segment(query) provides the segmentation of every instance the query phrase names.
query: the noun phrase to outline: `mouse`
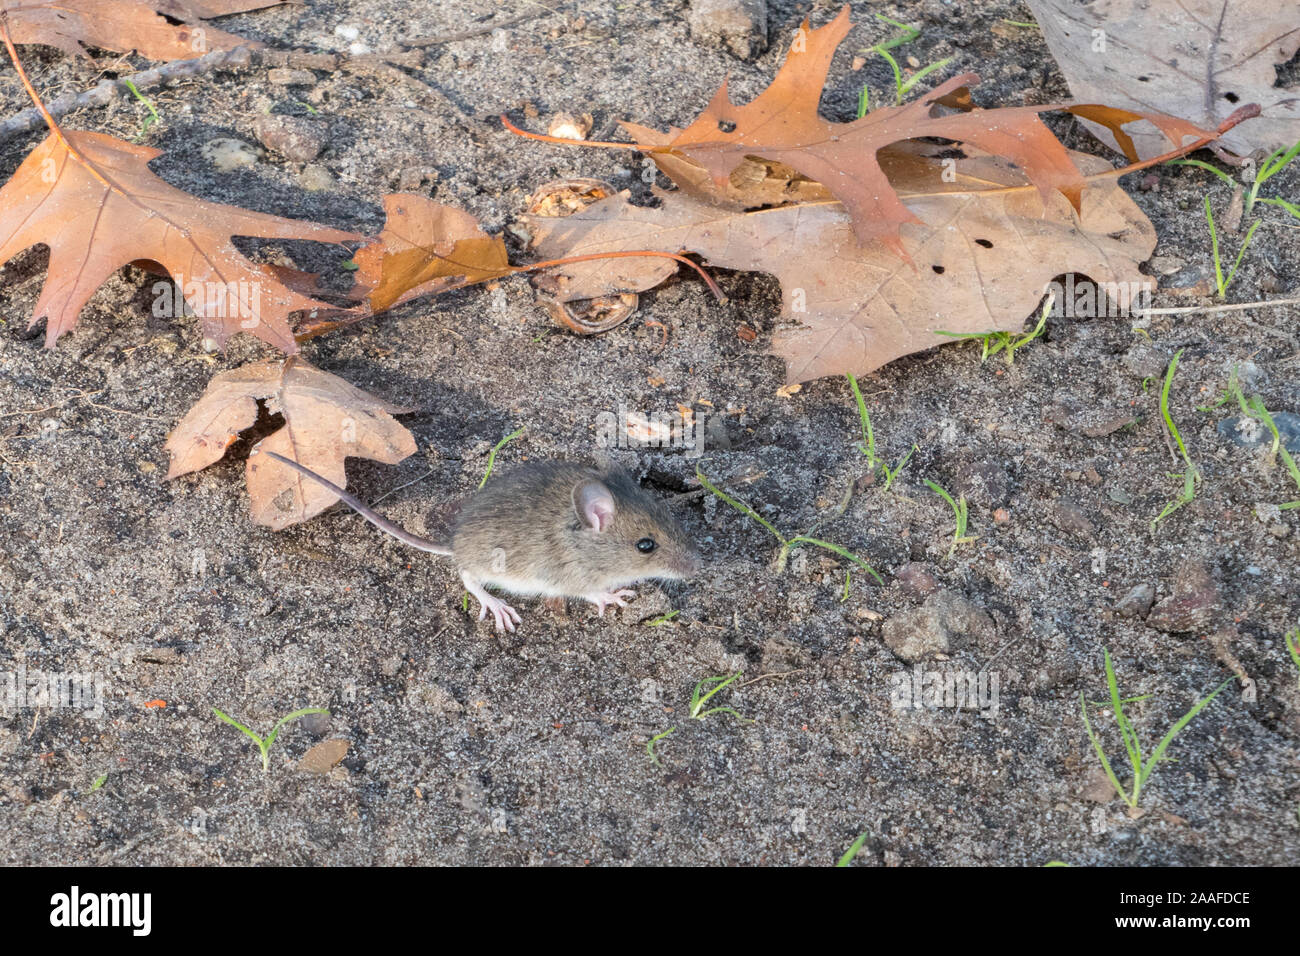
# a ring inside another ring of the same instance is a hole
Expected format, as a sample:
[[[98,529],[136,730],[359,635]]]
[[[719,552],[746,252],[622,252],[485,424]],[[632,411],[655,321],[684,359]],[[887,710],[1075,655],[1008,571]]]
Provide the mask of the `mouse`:
[[[415,535],[382,516],[348,492],[304,466],[275,452],[255,448],[251,454],[264,454],[327,488],[374,526],[410,546],[454,560],[466,588],[480,604],[479,621],[491,612],[497,630],[513,632],[523,620],[513,607],[487,590],[490,586],[523,597],[579,598],[595,605],[601,618],[609,606],[625,607],[637,594],[629,586],[650,579],[681,580],[699,573],[703,560],[685,530],[663,502],[642,488],[628,473],[616,467],[599,469],[565,461],[543,461],[516,466],[491,479],[469,498],[456,517],[448,545]]]

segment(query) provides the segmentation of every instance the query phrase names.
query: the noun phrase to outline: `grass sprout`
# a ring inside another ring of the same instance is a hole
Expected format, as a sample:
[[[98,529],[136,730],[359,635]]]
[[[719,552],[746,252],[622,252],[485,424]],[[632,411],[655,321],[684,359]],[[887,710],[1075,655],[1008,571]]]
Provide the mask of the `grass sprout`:
[[[121,81],[135,98],[147,108],[149,115],[143,119],[140,133],[136,136],[137,141],[143,138],[153,126],[161,121],[161,117],[151,101],[141,93],[132,81],[127,78],[122,78]]]
[[[925,484],[948,503],[954,513],[955,521],[954,539],[947,556],[951,557],[958,545],[973,542],[978,536],[967,536],[969,514],[969,506],[963,494],[958,500],[954,500],[950,493],[936,482],[925,478]]]
[[[1300,155],[1300,141],[1288,148],[1282,146],[1268,154],[1249,178],[1249,188],[1243,195],[1243,217],[1251,217],[1257,203],[1264,203],[1281,209],[1296,219],[1300,219],[1300,205],[1279,197],[1260,196],[1260,189]],[[1223,299],[1258,228],[1264,220],[1255,219],[1249,227],[1231,267],[1225,278],[1218,234],[1211,208],[1210,199],[1207,194],[1204,198],[1205,213],[1211,240],[1211,249],[1215,272],[1217,295]],[[1192,166],[1210,172],[1236,191],[1242,189],[1233,176],[1204,161],[1197,159],[1172,160],[1169,165]]]
[[[1297,669],[1300,669],[1300,626],[1297,627],[1285,635],[1285,641],[1287,649]]]
[[[845,853],[841,856],[836,864],[836,868],[849,866],[849,865],[862,849],[870,833],[865,831],[858,836]]]
[[[1200,411],[1209,411],[1235,399],[1243,414],[1263,424],[1272,436],[1270,451],[1271,460],[1275,462],[1280,457],[1296,486],[1300,490],[1300,467],[1282,441],[1280,433],[1272,416],[1264,404],[1262,398],[1257,393],[1247,400],[1240,386],[1237,369],[1233,368],[1225,394],[1213,406],[1200,406]],[[1278,506],[1281,510],[1292,510],[1300,508],[1300,499],[1284,503]]]
[[[269,770],[269,752],[282,728],[288,723],[304,716],[314,714],[322,714],[329,715],[329,710],[321,708],[306,708],[297,710],[281,718],[273,727],[271,731],[265,738],[261,737],[244,725],[230,717],[217,708],[212,708],[214,714],[221,720],[239,730],[256,744],[260,751],[264,774]]]
[[[1179,349],[1169,364],[1161,392],[1160,403],[1161,414],[1169,433],[1176,443],[1180,454],[1186,466],[1185,472],[1171,475],[1183,480],[1183,486],[1179,496],[1167,504],[1161,512],[1151,523],[1151,529],[1182,507],[1195,500],[1196,488],[1201,479],[1201,473],[1188,454],[1185,444],[1169,410],[1169,396],[1172,384],[1183,350]]]
[[[890,66],[894,74],[895,90],[895,105],[901,104],[905,96],[923,79],[932,73],[945,67],[953,59],[949,57],[921,68],[909,76],[905,76],[902,68],[893,55],[889,51],[913,41],[921,36],[921,30],[877,13],[876,19],[895,27],[902,31],[895,36],[858,52],[867,53],[874,53],[882,57]],[[864,85],[860,91],[857,118],[862,119],[870,111],[870,95],[868,86]]]
[[[891,470],[886,460],[877,456],[873,428],[870,415],[856,378],[849,372],[847,378],[856,401],[860,419],[862,439],[858,447],[867,460],[868,467],[873,474],[878,470],[885,476],[885,483],[882,490],[887,491],[908,461],[919,448],[914,443],[911,448]]]
[[[478,487],[480,489],[484,486],[490,477],[493,471],[496,457],[499,451],[508,443],[524,433],[527,427],[521,427],[500,440],[490,451],[486,470]]]
[[[1225,297],[1227,288],[1231,283],[1261,221],[1256,219],[1251,225],[1239,249],[1236,257],[1226,277],[1224,277],[1217,233],[1208,194],[1204,199],[1205,212],[1211,239],[1212,254],[1215,272],[1217,294],[1220,299]]]
[[[1144,757],[1142,743],[1135,727],[1124,711],[1112,662],[1108,649],[1104,649],[1104,666],[1111,699],[1110,705],[1115,715],[1133,775],[1130,790],[1126,791],[1114,771],[1098,734],[1094,731],[1088,716],[1088,702],[1081,690],[1080,703],[1083,723],[1106,776],[1118,794],[1130,808],[1138,808],[1142,789],[1158,764],[1166,759],[1165,752],[1178,734],[1189,724],[1192,719],[1236,678],[1230,677],[1197,703],[1172,726],[1148,756]]]
[[[715,706],[706,710],[709,700],[743,675],[742,671],[729,676],[723,675],[709,677],[697,682],[693,690],[688,714],[692,719],[703,720],[716,713],[727,713],[744,723],[754,723],[754,721],[743,717],[730,706]],[[646,752],[655,766],[661,765],[655,749],[655,745],[675,732],[675,726],[652,737],[646,744]]]
[[[855,564],[870,574],[879,583],[883,585],[883,579],[869,564],[856,555],[839,545],[805,535],[785,536],[770,522],[748,505],[726,494],[709,481],[707,477],[697,468],[696,476],[703,487],[716,497],[764,527],[781,543],[781,549],[776,564],[777,573],[782,573],[786,566],[790,552],[801,545],[813,545],[833,552]]]
[[[980,333],[959,333],[948,331],[936,330],[935,334],[960,339],[972,339],[982,343],[981,364],[1001,352],[1005,352],[1005,360],[1008,365],[1013,365],[1016,352],[1042,335],[1045,329],[1046,321],[1054,302],[1054,296],[1049,296],[1043,308],[1038,322],[1033,330],[1027,333],[1015,334],[1002,331],[995,331]]]

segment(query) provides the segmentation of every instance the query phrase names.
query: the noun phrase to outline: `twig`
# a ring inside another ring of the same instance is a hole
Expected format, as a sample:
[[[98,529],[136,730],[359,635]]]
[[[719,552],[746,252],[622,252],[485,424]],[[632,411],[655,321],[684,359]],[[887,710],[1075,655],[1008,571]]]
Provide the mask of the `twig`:
[[[491,21],[463,31],[436,36],[420,37],[400,41],[405,47],[419,49],[465,40],[517,25],[558,12],[558,11],[537,3],[542,9],[501,21]]]
[[[131,97],[130,86],[134,85],[137,90],[147,90],[159,87],[169,81],[194,77],[213,71],[246,69],[260,61],[262,52],[241,45],[231,50],[215,51],[195,59],[177,61],[115,80],[103,79],[93,88],[80,94],[67,94],[51,100],[46,107],[50,115],[56,120],[69,113],[85,108],[106,106],[118,97]],[[0,142],[45,126],[45,119],[37,108],[30,108],[0,122]]]
[[[467,121],[472,121],[465,111],[439,91],[403,71],[400,67],[415,68],[422,65],[422,54],[415,52],[392,54],[369,54],[354,56],[298,50],[273,50],[241,46],[228,50],[215,51],[194,59],[176,61],[125,77],[101,80],[95,87],[79,94],[67,94],[51,100],[46,107],[54,120],[81,109],[105,107],[116,99],[133,96],[131,86],[140,91],[156,89],[172,82],[224,71],[235,72],[259,68],[289,68],[330,72],[347,71],[398,80],[420,90]],[[0,122],[0,142],[39,128],[46,122],[38,109],[26,110]]]
[[[1158,315],[1191,314],[1208,314],[1233,311],[1239,311],[1269,306],[1288,305],[1300,303],[1300,297],[1275,300],[1267,300],[1210,307],[1195,306],[1133,310],[1136,316]]]
[[[807,669],[802,668],[783,672],[774,672],[763,674],[743,683],[737,685],[737,689],[745,687],[765,679],[776,678],[782,678],[802,673]]]

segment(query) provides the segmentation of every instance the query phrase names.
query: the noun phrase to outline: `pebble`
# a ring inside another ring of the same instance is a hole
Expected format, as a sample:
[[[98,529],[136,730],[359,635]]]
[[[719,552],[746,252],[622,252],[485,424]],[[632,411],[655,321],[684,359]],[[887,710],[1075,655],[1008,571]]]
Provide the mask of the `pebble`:
[[[951,591],[944,590],[931,595],[920,608],[892,616],[882,624],[882,636],[887,646],[904,661],[913,662],[933,655],[950,653],[956,644],[964,644],[972,639],[981,644],[988,643],[995,635],[995,626],[991,616],[963,596]]]
[[[304,168],[296,177],[299,184],[305,189],[312,192],[323,192],[332,190],[336,184],[335,178],[326,167],[318,164],[313,164]]]
[[[1056,502],[1049,515],[1051,522],[1059,529],[1068,533],[1076,534],[1089,538],[1093,537],[1096,531],[1095,526],[1080,505],[1069,499],[1062,499]]]
[[[909,597],[918,599],[927,597],[941,589],[939,583],[930,566],[919,562],[911,562],[904,566],[896,572],[894,579],[904,594]]]
[[[1175,633],[1209,630],[1220,607],[1220,595],[1212,575],[1204,565],[1194,561],[1188,561],[1179,567],[1175,574],[1173,594],[1153,607],[1146,619],[1148,625],[1164,632]]]
[[[1132,588],[1117,601],[1114,607],[1115,613],[1124,618],[1138,617],[1145,620],[1154,604],[1155,594],[1155,588],[1153,584],[1143,583]]]
[[[1241,447],[1252,448],[1267,444],[1271,446],[1272,434],[1263,423],[1245,415],[1222,420],[1215,428],[1220,436]],[[1300,415],[1288,412],[1275,412],[1269,411],[1284,446],[1293,454],[1300,454]]]
[[[227,173],[243,168],[255,166],[264,154],[255,146],[233,138],[218,138],[206,141],[200,149],[201,156],[220,172]]]
[[[259,116],[254,125],[254,130],[260,142],[268,149],[280,154],[292,162],[309,163],[315,160],[328,144],[328,127],[324,123],[299,117],[280,115]]]
[[[767,15],[766,0],[691,0],[688,21],[692,38],[707,45],[723,45],[740,59],[751,59],[767,49]]]

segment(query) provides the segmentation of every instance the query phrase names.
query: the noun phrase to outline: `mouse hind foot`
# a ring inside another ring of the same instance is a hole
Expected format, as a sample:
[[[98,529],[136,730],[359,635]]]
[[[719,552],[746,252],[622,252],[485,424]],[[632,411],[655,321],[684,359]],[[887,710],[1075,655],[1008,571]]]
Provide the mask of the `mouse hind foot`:
[[[497,631],[514,632],[516,625],[521,623],[521,618],[518,612],[504,601],[491,594],[477,581],[466,574],[462,574],[462,580],[466,588],[480,602],[480,613],[477,620],[482,621],[488,613],[492,613]]]

